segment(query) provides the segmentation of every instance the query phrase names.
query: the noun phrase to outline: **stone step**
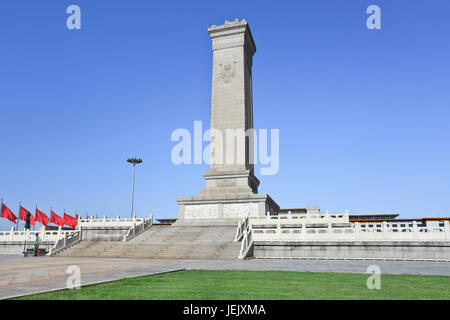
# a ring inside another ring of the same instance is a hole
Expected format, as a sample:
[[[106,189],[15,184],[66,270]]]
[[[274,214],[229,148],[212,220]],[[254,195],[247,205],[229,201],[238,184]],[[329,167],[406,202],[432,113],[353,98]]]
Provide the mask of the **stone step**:
[[[236,226],[194,226],[186,226],[176,227],[171,226],[167,227],[158,227],[149,229],[127,242],[87,241],[81,242],[59,253],[60,256],[111,257],[152,258],[183,259],[236,259],[239,253],[241,244],[233,242],[236,230]]]

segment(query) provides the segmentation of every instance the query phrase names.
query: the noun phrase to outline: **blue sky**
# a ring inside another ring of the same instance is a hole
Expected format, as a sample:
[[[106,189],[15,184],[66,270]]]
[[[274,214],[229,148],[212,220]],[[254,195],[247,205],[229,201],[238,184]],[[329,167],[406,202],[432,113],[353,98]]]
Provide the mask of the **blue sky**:
[[[0,8],[0,119],[1,123],[0,156],[0,197],[17,214],[19,201],[31,211],[36,204],[47,214],[52,206],[55,211],[103,216],[130,215],[131,169],[126,157],[137,156],[145,161],[136,170],[135,210],[138,216],[177,217],[176,197],[196,195],[205,185],[201,174],[209,169],[206,165],[173,165],[169,154],[175,143],[169,140],[175,128],[192,129],[194,119],[209,124],[212,56],[208,26],[243,17],[249,22],[257,46],[253,67],[254,121],[256,128],[280,128],[280,170],[275,176],[260,176],[260,192],[270,194],[282,208],[301,207],[316,204],[335,213],[348,209],[354,214],[396,212],[403,217],[450,216],[450,127],[450,40],[450,3],[446,1],[362,1],[162,1],[51,0],[45,1],[2,1]],[[67,30],[65,9],[72,4],[80,5],[82,15],[82,30]],[[368,30],[366,9],[372,3],[381,7],[382,30]],[[1,228],[11,227],[9,222],[1,221]]]

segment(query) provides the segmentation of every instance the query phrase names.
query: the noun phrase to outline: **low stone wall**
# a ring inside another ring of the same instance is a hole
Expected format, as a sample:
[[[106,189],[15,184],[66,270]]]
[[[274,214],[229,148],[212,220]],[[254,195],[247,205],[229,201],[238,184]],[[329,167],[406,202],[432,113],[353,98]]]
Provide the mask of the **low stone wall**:
[[[127,233],[130,228],[131,227],[127,226],[123,227],[82,227],[82,241],[121,241]]]
[[[119,221],[112,222],[105,219],[97,221],[96,219],[91,219],[82,226],[82,241],[122,241],[132,227],[137,221],[138,225],[145,219],[127,219],[134,223],[124,223],[120,220],[128,220],[126,219],[115,219]],[[3,233],[7,233],[0,242],[0,255],[19,255],[23,254],[25,244],[24,239],[28,237],[24,231],[12,231]],[[40,242],[40,248],[43,249],[45,248],[48,253],[52,247],[53,248],[59,239],[63,239],[65,235],[69,237],[76,231],[46,231],[44,235],[40,233],[42,241],[43,236],[45,240]],[[34,241],[29,241],[27,247],[29,249],[34,248]],[[117,225],[112,226],[113,222]],[[34,239],[34,235],[30,237]]]
[[[22,255],[24,250],[24,245],[25,245],[24,241],[0,241],[0,255]],[[54,243],[53,242],[49,242],[43,241],[45,242],[40,242],[39,249],[44,249],[45,248],[47,252],[49,251],[51,247],[53,247]],[[27,247],[29,248],[33,247],[34,249],[34,243],[28,243]]]
[[[375,259],[398,260],[429,260],[450,261],[450,241],[254,241],[253,258],[292,258],[315,259]]]

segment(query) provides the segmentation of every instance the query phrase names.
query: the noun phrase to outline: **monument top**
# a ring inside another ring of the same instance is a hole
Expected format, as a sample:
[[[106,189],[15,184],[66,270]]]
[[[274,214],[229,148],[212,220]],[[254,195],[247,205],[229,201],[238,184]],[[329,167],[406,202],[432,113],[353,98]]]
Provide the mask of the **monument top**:
[[[243,18],[240,22],[238,18],[231,22],[226,20],[224,24],[219,26],[213,25],[208,29],[209,34],[213,41],[213,50],[228,48],[228,47],[243,46],[246,44],[250,49],[253,55],[256,50],[255,43],[252,36],[248,22]]]
[[[237,17],[235,20],[231,22],[227,20],[226,20],[224,24],[219,26],[213,25],[207,30],[209,31],[221,29],[230,28],[238,26],[248,26],[248,24],[246,20],[244,19],[243,18],[241,22]]]

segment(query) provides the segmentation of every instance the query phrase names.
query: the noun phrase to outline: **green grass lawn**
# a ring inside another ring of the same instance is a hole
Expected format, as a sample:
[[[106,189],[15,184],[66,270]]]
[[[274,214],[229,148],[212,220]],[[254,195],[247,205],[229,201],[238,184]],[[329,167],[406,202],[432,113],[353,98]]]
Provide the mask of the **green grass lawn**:
[[[381,275],[381,290],[369,290],[366,286],[366,281],[370,274],[330,273],[278,271],[222,271],[190,270],[121,280],[84,287],[77,290],[65,290],[23,297],[19,299],[116,299],[120,300],[131,299],[186,299],[190,300],[203,299],[211,300],[218,299],[232,300],[247,299],[261,299],[265,300],[276,299],[450,299],[450,276],[392,275]]]

